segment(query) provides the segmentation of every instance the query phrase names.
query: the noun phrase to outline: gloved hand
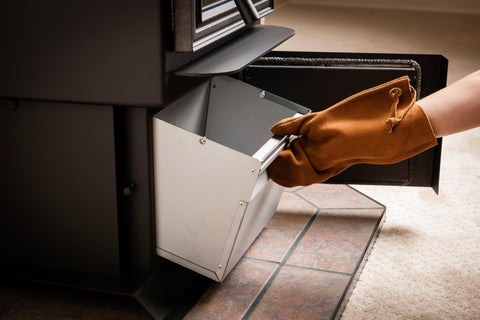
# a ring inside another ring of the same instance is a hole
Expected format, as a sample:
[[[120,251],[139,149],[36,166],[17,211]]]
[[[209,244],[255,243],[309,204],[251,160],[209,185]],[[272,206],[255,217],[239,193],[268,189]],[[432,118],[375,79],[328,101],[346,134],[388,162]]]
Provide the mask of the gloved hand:
[[[409,77],[405,76],[356,94],[323,111],[309,114],[301,117],[284,119],[273,126],[271,130],[274,135],[294,135],[299,137],[290,142],[287,147],[268,168],[268,174],[277,183],[286,187],[303,186],[322,182],[340,173],[352,165],[360,163],[377,164],[390,164],[404,160],[436,145],[437,141],[430,123],[422,108],[416,104],[416,91],[410,86]]]

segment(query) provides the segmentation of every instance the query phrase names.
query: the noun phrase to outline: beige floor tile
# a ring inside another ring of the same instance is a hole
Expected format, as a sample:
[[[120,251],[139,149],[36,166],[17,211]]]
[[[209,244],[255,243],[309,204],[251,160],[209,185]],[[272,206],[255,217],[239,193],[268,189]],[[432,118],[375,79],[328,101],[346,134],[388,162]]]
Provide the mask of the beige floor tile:
[[[264,285],[278,266],[277,264],[268,262],[245,259],[241,259],[237,266],[235,267],[225,281],[219,284],[215,284],[210,288],[205,293],[190,312],[186,315],[185,320],[205,320],[230,319],[232,320],[241,319],[242,315],[247,311]]]
[[[299,195],[317,207],[322,209],[329,208],[383,208],[383,206],[377,202],[367,197],[361,193],[345,185],[316,184],[297,191]]]
[[[370,240],[374,233],[383,215],[384,209],[354,209],[350,210],[335,210],[321,211],[286,263],[292,265],[328,270],[353,274],[361,260]]]
[[[250,257],[280,262],[293,244],[304,227],[316,210],[315,207],[297,195],[289,192],[285,192],[282,197],[276,213],[268,223],[264,230],[260,234],[246,253],[245,256]]]
[[[331,319],[337,305],[349,281],[350,277],[346,275],[324,272],[317,270],[312,270],[295,267],[285,266],[279,273],[249,319],[252,320],[292,320],[294,319],[311,320]]]

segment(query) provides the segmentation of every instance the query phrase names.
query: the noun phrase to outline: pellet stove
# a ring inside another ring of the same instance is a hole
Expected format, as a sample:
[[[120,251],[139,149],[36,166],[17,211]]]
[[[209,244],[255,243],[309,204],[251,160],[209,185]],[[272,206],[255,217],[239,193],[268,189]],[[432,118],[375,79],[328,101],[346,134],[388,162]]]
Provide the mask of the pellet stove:
[[[157,319],[181,317],[211,282],[224,280],[273,214],[283,189],[268,178],[266,169],[286,144],[287,137],[272,136],[268,129],[280,119],[321,110],[354,93],[407,74],[422,97],[446,85],[447,60],[439,55],[282,52],[271,50],[295,34],[290,28],[260,24],[260,19],[273,11],[273,0],[222,0],[68,1],[1,1],[0,38],[3,46],[0,55],[0,179],[0,272],[3,276],[133,296]],[[415,157],[390,166],[356,165],[328,182],[424,186],[438,187],[441,141],[438,146]]]

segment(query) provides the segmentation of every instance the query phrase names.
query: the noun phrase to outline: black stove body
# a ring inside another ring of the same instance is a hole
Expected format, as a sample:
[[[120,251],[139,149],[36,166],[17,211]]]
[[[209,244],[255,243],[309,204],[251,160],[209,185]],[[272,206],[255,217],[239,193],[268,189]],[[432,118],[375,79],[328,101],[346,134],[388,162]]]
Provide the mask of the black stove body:
[[[447,59],[438,55],[372,54],[302,52],[276,52],[271,50],[295,33],[289,28],[260,25],[259,20],[273,10],[273,1],[205,1],[174,0],[114,1],[6,1],[0,3],[0,76],[0,171],[0,273],[4,276],[134,296],[156,319],[181,316],[210,283],[205,277],[158,256],[156,250],[154,170],[152,119],[155,114],[212,78],[227,75],[315,111],[319,111],[356,92],[407,74],[423,97],[446,85]],[[438,175],[440,163],[440,145],[416,157],[391,166],[353,166],[330,183],[366,183],[438,187]]]

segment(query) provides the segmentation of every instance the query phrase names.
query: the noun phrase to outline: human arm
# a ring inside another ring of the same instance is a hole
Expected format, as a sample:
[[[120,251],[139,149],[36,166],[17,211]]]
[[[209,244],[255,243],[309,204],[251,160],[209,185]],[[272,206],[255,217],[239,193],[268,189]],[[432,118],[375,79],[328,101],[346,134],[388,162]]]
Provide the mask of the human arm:
[[[424,98],[417,101],[417,104],[421,106],[429,119],[436,137],[441,137],[470,129],[480,126],[480,70],[479,70],[432,94]]]

